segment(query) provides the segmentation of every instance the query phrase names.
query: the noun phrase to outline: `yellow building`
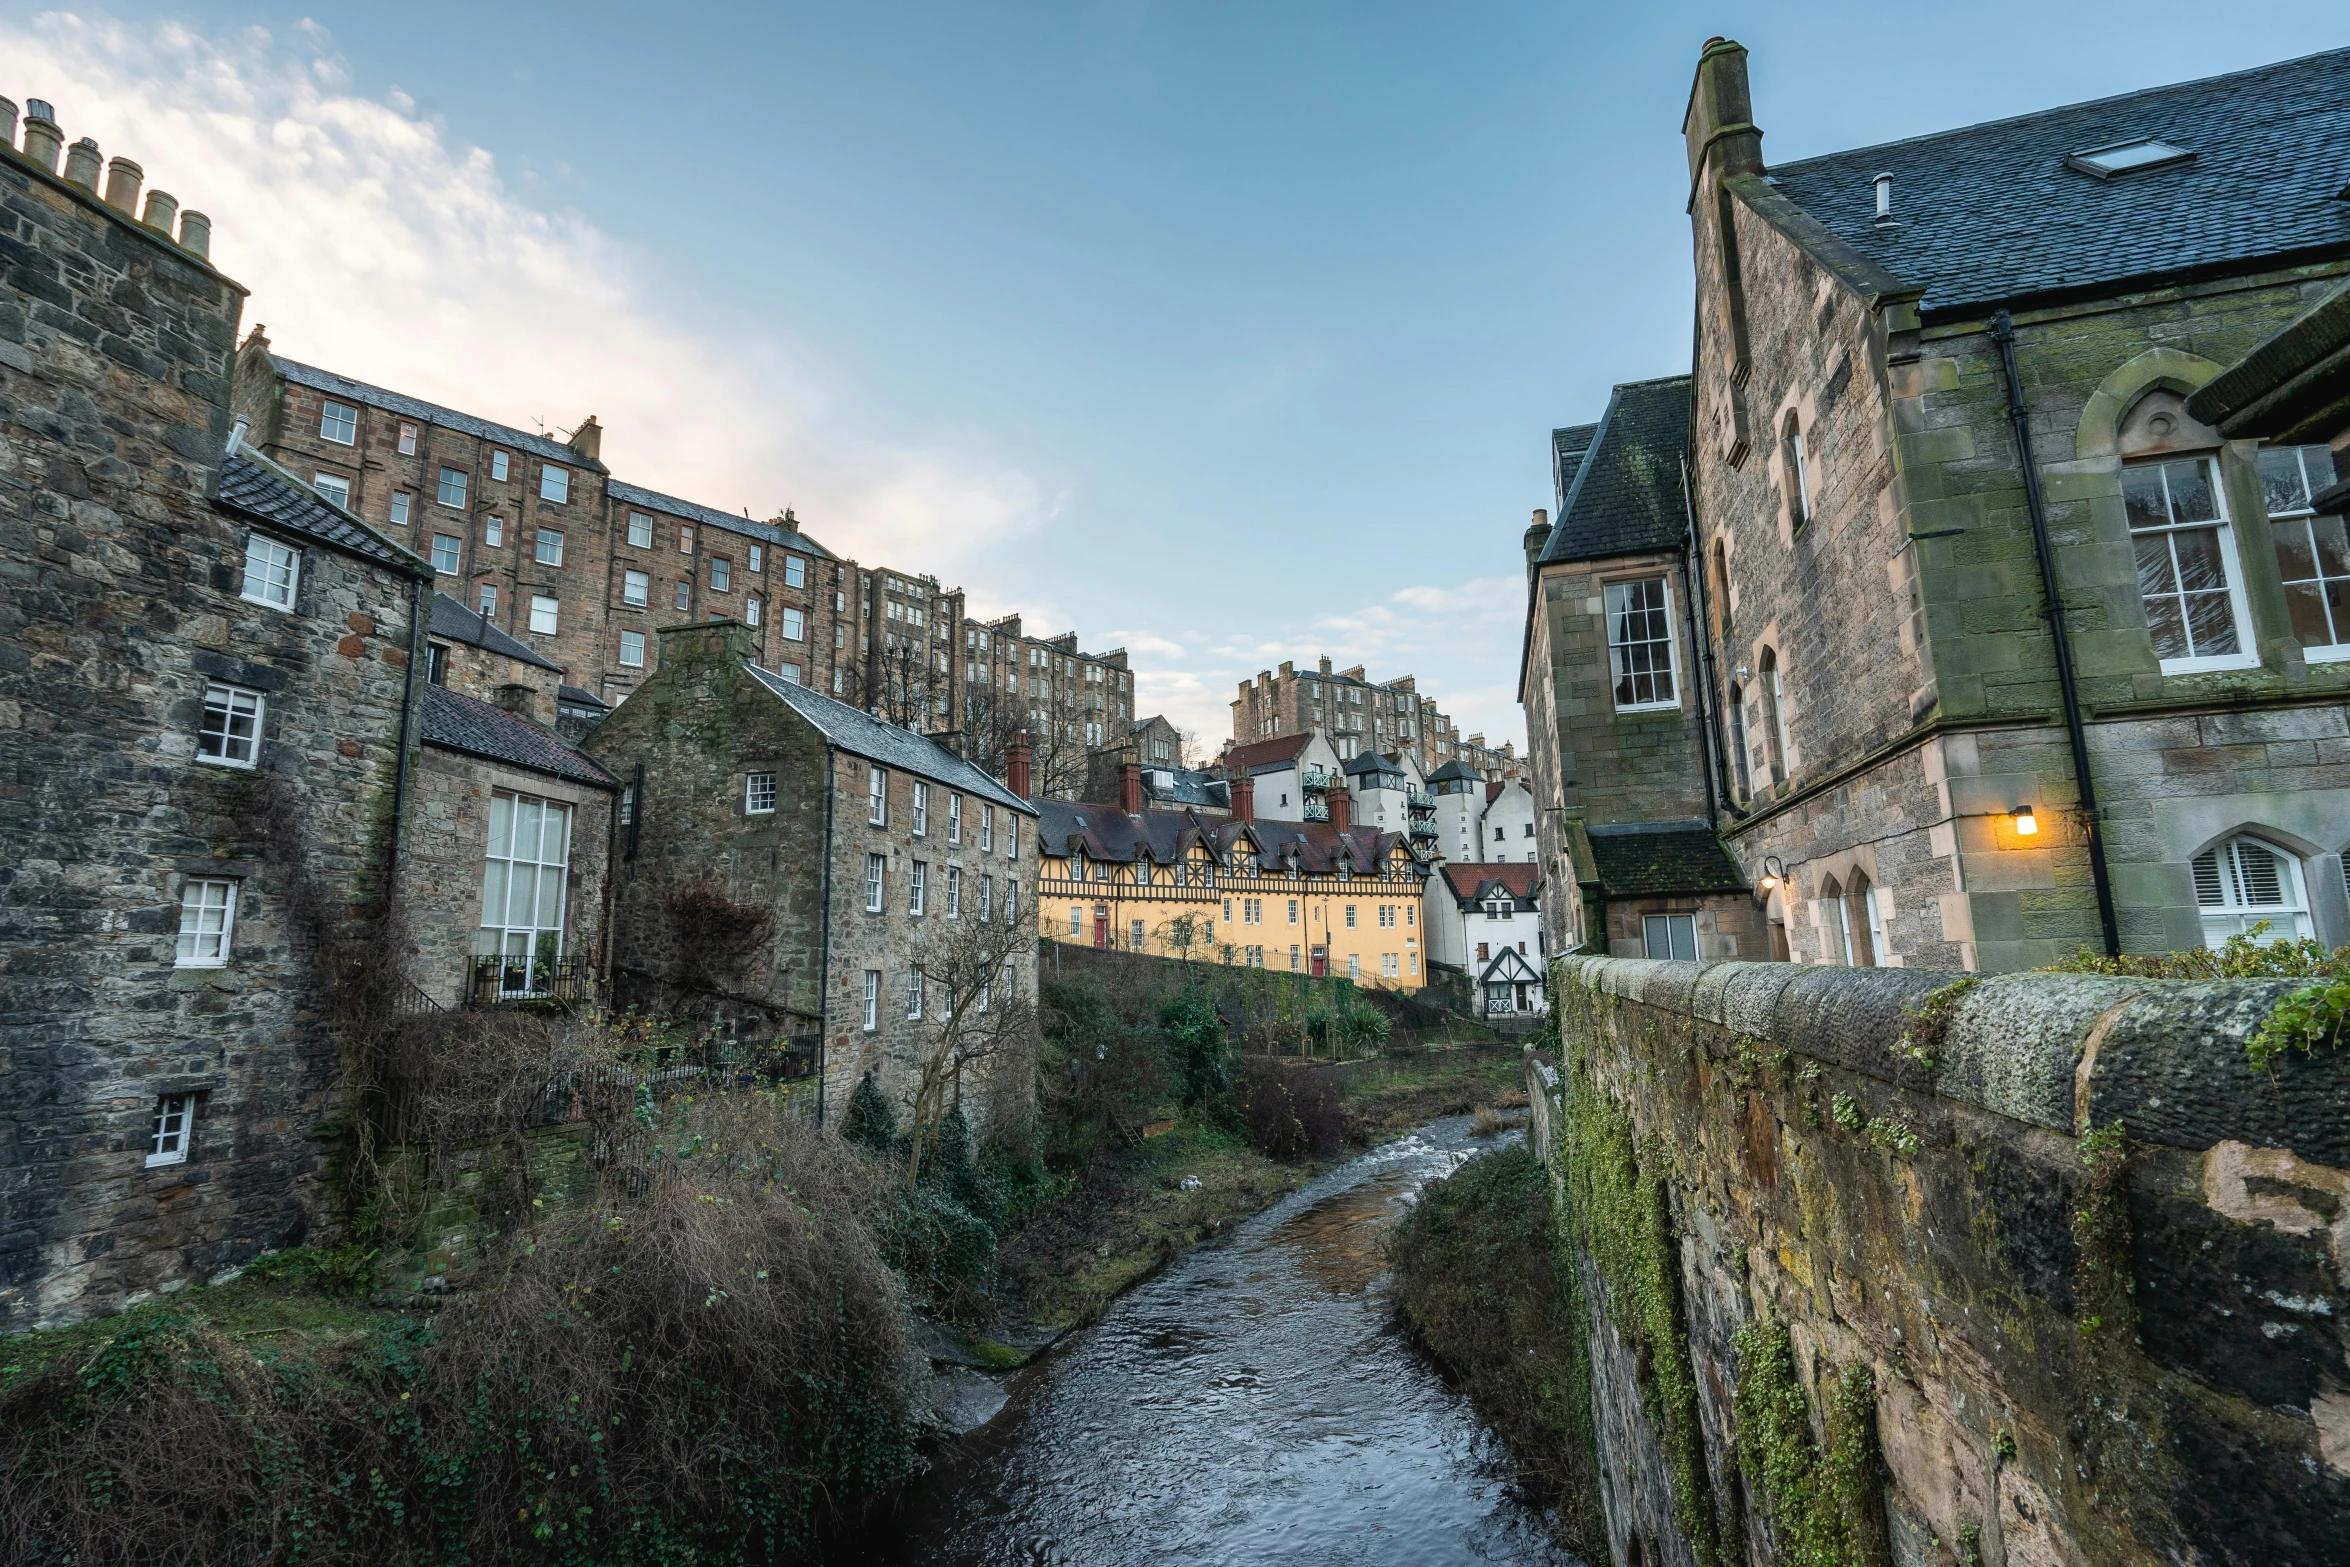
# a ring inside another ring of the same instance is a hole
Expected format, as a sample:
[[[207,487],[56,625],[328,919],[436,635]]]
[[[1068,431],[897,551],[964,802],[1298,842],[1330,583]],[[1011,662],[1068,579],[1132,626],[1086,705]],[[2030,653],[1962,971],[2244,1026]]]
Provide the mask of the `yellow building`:
[[[1037,906],[1040,934],[1059,942],[1353,979],[1367,986],[1414,991],[1426,983],[1426,938],[1419,918],[1428,866],[1415,856],[1405,835],[1349,825],[1345,790],[1333,791],[1331,824],[1253,821],[1249,786],[1237,786],[1231,818],[1184,810],[1124,809],[1116,805],[1039,801]]]

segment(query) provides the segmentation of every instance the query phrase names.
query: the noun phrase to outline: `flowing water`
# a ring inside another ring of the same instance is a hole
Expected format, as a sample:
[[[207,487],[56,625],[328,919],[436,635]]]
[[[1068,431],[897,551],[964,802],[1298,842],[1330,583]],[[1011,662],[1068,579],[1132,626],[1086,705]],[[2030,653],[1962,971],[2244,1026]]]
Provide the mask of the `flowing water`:
[[[1354,1160],[1183,1258],[1115,1303],[1101,1321],[1013,1379],[1010,1406],[930,1475],[897,1516],[877,1559],[897,1563],[962,1564],[1291,1563],[1375,1567],[1390,1563],[1575,1563],[1551,1538],[1547,1518],[1515,1490],[1509,1457],[1392,1322],[1383,1250],[1386,1233],[1420,1188],[1492,1141],[1470,1139],[1467,1118],[1448,1118]]]

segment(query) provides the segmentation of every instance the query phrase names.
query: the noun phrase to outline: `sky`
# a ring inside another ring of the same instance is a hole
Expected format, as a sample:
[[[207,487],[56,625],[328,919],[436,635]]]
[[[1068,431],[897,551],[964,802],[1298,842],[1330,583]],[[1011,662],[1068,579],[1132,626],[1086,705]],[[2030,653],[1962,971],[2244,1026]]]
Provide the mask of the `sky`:
[[[2000,3],[1776,6],[1216,3],[478,6],[423,1],[330,12],[227,0],[0,15],[0,95],[51,100],[69,139],[88,134],[215,221],[214,253],[281,354],[527,428],[601,420],[606,463],[628,480],[764,518],[786,506],[835,552],[965,586],[972,613],[1130,653],[1140,714],[1165,711],[1212,752],[1228,734],[1234,685],[1287,658],[1416,677],[1465,731],[1524,741],[1516,684],[1525,594],[1521,532],[1551,496],[1548,431],[1599,417],[1611,384],[1687,369],[1691,297],[1681,117],[1697,52],[1717,32],[1746,43],[1766,157],[1781,162],[2350,44],[2339,1],[2224,8]]]

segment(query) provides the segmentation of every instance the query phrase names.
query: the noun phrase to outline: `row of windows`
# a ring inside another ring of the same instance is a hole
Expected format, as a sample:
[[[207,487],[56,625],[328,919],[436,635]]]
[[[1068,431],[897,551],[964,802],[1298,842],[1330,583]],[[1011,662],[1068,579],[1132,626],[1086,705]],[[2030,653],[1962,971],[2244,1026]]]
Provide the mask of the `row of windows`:
[[[889,818],[889,771],[873,765],[868,769],[868,823],[875,827],[887,827]],[[926,836],[930,831],[932,784],[918,779],[910,781],[911,829],[914,836]],[[948,844],[959,845],[964,842],[966,802],[961,792],[947,791],[946,836]],[[978,836],[981,852],[993,852],[997,835],[995,825],[996,807],[983,801],[978,813]],[[1019,825],[1017,813],[1005,811],[1004,858],[1016,860]]]
[[[923,918],[932,912],[931,865],[917,859],[909,864],[907,914]],[[869,852],[866,859],[866,913],[885,913],[887,893],[888,855]],[[963,871],[961,866],[943,866],[943,878],[938,887],[938,911],[948,919],[963,917]],[[995,919],[995,877],[983,874],[978,879],[975,915],[982,924]],[[1018,881],[1008,876],[1003,881],[1003,919],[1008,923],[1018,922]]]
[[[1376,904],[1375,915],[1379,928],[1397,928],[1399,923],[1407,928],[1416,924],[1416,905],[1408,904]],[[1264,898],[1238,898],[1239,924],[1248,925],[1264,924]],[[1301,924],[1301,899],[1286,899],[1287,923],[1293,926]],[[1358,905],[1346,903],[1343,907],[1344,928],[1358,928]],[[1233,923],[1236,900],[1227,896],[1223,901],[1224,920]]]
[[[951,985],[931,986],[925,973],[919,967],[908,970],[904,994],[906,1020],[917,1021],[924,1017],[926,1004],[935,1007],[943,1020],[951,1017],[955,1008],[955,997]],[[863,974],[861,1028],[868,1033],[878,1030],[884,989],[884,976],[881,970],[864,970]],[[994,1004],[995,981],[981,985],[972,1000],[972,1009],[979,1013],[987,1013]],[[1006,959],[1002,966],[1000,982],[1009,994],[1018,981],[1014,960]],[[933,998],[926,994],[934,988],[944,993]]]
[[[327,442],[348,446],[356,444],[357,408],[331,399],[323,402],[318,435]],[[571,470],[553,463],[541,463],[540,498],[557,503],[567,503],[570,496]],[[439,471],[437,497],[443,505],[463,507],[470,476],[465,470],[444,465]],[[511,478],[513,454],[494,447],[489,454],[490,478],[503,483]],[[416,455],[420,430],[416,424],[403,421],[398,428],[398,451],[403,455]],[[347,484],[341,503],[347,505]]]

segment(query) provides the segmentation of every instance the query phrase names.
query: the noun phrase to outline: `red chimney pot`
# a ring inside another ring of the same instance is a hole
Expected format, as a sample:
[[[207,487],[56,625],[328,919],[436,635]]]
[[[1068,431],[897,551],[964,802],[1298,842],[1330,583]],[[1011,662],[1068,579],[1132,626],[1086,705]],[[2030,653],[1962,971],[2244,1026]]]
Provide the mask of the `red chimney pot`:
[[[1351,794],[1344,785],[1336,785],[1326,792],[1331,825],[1337,833],[1343,834],[1351,830]]]
[[[1005,782],[1012,793],[1023,799],[1032,798],[1032,756],[1026,734],[1022,733],[1011,746],[1006,747],[1004,757],[1006,773]]]
[[[1141,768],[1137,762],[1122,762],[1119,769],[1120,777],[1120,799],[1121,809],[1128,814],[1139,814],[1143,808]]]
[[[1235,820],[1244,823],[1254,823],[1253,778],[1244,774],[1230,779],[1228,784],[1231,808]]]

